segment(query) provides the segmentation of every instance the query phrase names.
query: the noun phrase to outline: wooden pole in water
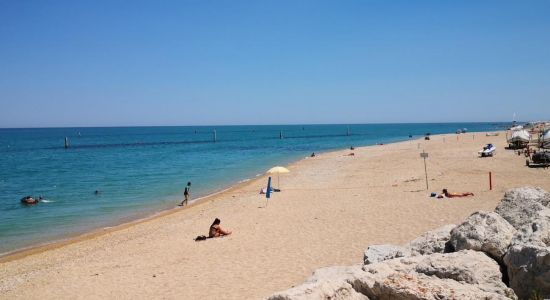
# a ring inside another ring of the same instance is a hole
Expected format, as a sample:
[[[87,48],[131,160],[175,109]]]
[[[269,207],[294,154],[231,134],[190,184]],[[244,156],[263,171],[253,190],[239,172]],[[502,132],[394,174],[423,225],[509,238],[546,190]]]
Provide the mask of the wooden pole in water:
[[[349,126],[347,126],[347,130],[346,135],[349,136],[350,134],[350,130]]]
[[[280,139],[283,139],[283,134],[281,129],[279,136]]]
[[[217,136],[215,128],[213,131],[213,142],[216,142],[217,140]]]
[[[64,142],[64,147],[66,150],[69,146],[69,144],[68,137],[65,137]]]

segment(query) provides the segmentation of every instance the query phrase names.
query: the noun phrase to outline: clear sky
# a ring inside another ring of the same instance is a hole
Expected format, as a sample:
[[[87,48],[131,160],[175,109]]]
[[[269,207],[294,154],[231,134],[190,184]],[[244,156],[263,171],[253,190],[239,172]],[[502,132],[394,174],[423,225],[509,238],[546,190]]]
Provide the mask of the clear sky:
[[[263,124],[426,122],[459,121],[510,121],[515,111],[519,120],[550,119],[550,1],[386,1],[237,1],[73,1],[38,1],[0,0],[0,127]]]

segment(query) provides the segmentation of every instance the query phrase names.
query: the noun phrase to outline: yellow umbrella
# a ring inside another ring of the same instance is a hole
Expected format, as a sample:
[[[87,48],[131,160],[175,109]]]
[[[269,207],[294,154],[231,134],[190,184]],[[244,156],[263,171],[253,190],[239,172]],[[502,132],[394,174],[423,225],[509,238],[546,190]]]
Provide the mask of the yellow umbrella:
[[[289,170],[285,168],[280,166],[276,166],[268,170],[267,173],[272,174],[276,173],[278,176],[278,188],[280,188],[280,184],[279,175],[281,173],[287,173],[291,172]]]

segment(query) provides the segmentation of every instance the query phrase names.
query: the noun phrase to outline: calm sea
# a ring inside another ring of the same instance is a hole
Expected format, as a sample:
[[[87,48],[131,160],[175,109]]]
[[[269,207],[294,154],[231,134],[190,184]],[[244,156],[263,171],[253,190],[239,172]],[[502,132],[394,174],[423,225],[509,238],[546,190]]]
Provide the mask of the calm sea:
[[[435,124],[308,125],[274,126],[158,127],[88,128],[6,129],[0,129],[0,254],[28,246],[50,241],[89,230],[111,225],[173,207],[181,200],[184,185],[191,180],[193,198],[206,195],[262,173],[274,165],[284,165],[315,152],[359,146],[393,142],[408,139],[409,134],[418,137],[426,133],[452,133],[461,127],[472,131],[484,131],[504,128],[504,123],[442,123]],[[35,206],[26,207],[20,204],[20,199],[25,195],[43,196],[46,200]],[[64,137],[69,139],[70,148],[64,149]],[[94,194],[95,189],[101,191],[99,195]],[[216,130],[216,142],[212,142]]]

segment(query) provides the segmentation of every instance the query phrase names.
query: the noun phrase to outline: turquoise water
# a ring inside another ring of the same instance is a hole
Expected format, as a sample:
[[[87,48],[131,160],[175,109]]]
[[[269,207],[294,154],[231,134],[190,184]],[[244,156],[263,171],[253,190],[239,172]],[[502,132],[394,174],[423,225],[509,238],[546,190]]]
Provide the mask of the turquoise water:
[[[29,129],[0,129],[0,254],[92,229],[111,225],[175,206],[182,198],[183,188],[187,181],[192,181],[191,198],[203,196],[248,178],[253,178],[275,165],[284,165],[315,152],[404,140],[411,134],[418,137],[426,133],[453,133],[459,128],[466,128],[470,131],[483,131],[501,129],[506,124],[488,123],[452,123],[448,124],[383,124],[349,125],[340,125],[242,126],[192,127],[65,128]],[[46,201],[34,206],[26,207],[20,204],[20,198],[27,195],[43,195]],[[65,135],[69,138],[69,149],[63,147]],[[216,130],[217,142],[213,142],[213,130]],[[94,194],[95,189],[102,192],[98,195]],[[279,138],[281,130],[284,138]]]

